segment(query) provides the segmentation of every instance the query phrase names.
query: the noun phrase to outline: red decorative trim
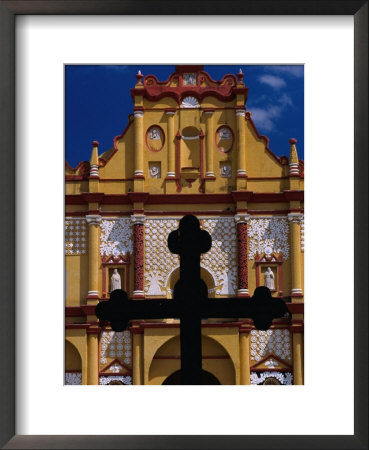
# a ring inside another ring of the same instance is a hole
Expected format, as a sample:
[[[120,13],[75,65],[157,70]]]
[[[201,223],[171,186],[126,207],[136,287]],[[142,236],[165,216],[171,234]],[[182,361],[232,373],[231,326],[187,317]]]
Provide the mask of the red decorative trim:
[[[144,291],[144,228],[143,224],[134,224],[134,291]]]
[[[123,131],[121,135],[118,135],[114,137],[113,141],[113,145],[114,149],[113,151],[106,160],[102,158],[99,158],[99,166],[102,167],[103,167],[108,163],[118,150],[117,145],[117,141],[123,138],[131,124],[132,124],[132,121],[130,119],[130,114],[128,117],[128,123]]]
[[[226,125],[220,125],[217,129],[214,136],[214,140],[215,146],[219,152],[223,154],[227,154],[230,153],[233,147],[234,143],[234,133],[230,126]],[[230,150],[225,151],[220,149],[218,145],[217,140],[218,133],[221,128],[226,128],[231,131],[232,137],[232,143],[229,149]]]
[[[101,179],[100,177],[100,182],[118,182],[133,181],[134,178],[133,177],[131,178],[107,178]]]
[[[303,201],[304,197],[304,191],[286,191],[278,193],[254,193],[250,191],[234,191],[230,194],[158,194],[140,193],[134,192],[126,194],[109,194],[97,193],[69,194],[65,196],[65,204],[70,205],[83,205],[89,202],[97,202],[103,205],[112,204],[122,205],[142,201],[147,204],[151,205],[162,204],[207,204],[218,203],[231,204],[240,201],[246,201],[252,203],[284,203],[291,200],[298,200]],[[179,182],[178,178],[174,179]]]
[[[188,214],[199,215],[203,216],[220,215],[226,215],[233,216],[234,212],[230,210],[229,211],[219,210],[205,210],[207,211],[199,210],[195,210],[191,211],[187,210],[181,210],[177,209],[174,211],[145,211],[145,215],[150,216],[182,216]]]
[[[269,139],[267,136],[261,135],[259,133],[251,117],[251,113],[248,111],[246,111],[245,118],[248,122],[249,121],[258,139],[264,140],[265,144],[265,149],[278,163],[282,165],[281,160],[281,159],[272,152],[269,147]]]
[[[81,194],[86,203],[96,203],[100,204],[102,201],[104,197],[104,193],[83,193]]]
[[[95,327],[91,328],[91,327],[87,329],[87,334],[95,334],[99,335],[101,331],[101,328],[99,327]]]
[[[96,305],[81,305],[80,308],[82,309],[86,316],[88,316],[95,315],[95,311]],[[99,298],[98,300],[100,300]]]
[[[137,202],[141,202],[146,203],[148,200],[150,196],[151,195],[147,192],[132,192],[127,194],[129,199],[132,204]]]
[[[284,190],[283,193],[287,201],[303,201],[304,199],[304,191],[302,190]]]
[[[107,366],[105,366],[103,370],[99,371],[99,375],[100,375],[104,376],[107,372],[105,371],[109,370],[110,367],[116,363],[117,363],[121,366],[127,371],[125,372],[113,373],[109,372],[108,375],[124,374],[126,375],[127,374],[131,375],[132,370],[117,358],[114,359],[114,360],[110,362]]]
[[[66,306],[65,309],[65,316],[68,317],[76,317],[85,316],[85,314],[81,307],[77,306],[73,306],[71,307]]]
[[[152,125],[146,130],[145,137],[145,143],[148,150],[154,153],[157,153],[163,149],[165,142],[165,135],[164,131],[161,126],[154,124],[156,125]],[[150,148],[148,142],[148,137],[149,131],[153,128],[159,128],[162,134],[163,138],[162,144],[160,148],[161,149],[155,150]]]
[[[106,298],[108,290],[107,287],[107,281],[109,284],[109,280],[107,280],[107,276],[108,272],[107,268],[112,265],[117,266],[127,266],[125,270],[125,289],[128,295],[129,295],[130,262],[130,255],[128,252],[127,255],[120,254],[120,255],[115,257],[114,255],[107,257],[104,255],[102,258],[102,298]]]
[[[291,370],[292,369],[292,365],[291,365],[272,353],[270,354],[269,354],[256,363],[250,367],[250,370],[255,370],[256,368],[256,366],[258,366],[262,364],[269,359],[272,358],[280,363],[280,364],[287,365],[288,367],[287,369]],[[268,369],[266,370],[273,370],[272,368]],[[281,370],[279,369],[274,369],[277,370]]]
[[[238,223],[237,226],[238,255],[238,289],[248,289],[248,270],[247,247],[247,223]]]
[[[181,356],[156,356],[156,354],[153,358],[153,359],[162,360],[171,360],[175,359],[176,360],[180,360],[181,358]],[[222,359],[222,360],[226,359],[230,359],[230,356],[223,355],[215,356],[207,356],[203,355],[202,358],[203,359]]]
[[[147,202],[148,205],[161,204],[206,204],[223,203],[228,204],[233,203],[231,194],[151,194]]]
[[[236,87],[237,83],[236,77],[232,74],[224,75],[221,81],[215,81],[199,66],[189,69],[181,69],[170,75],[168,80],[161,82],[153,75],[147,75],[144,79],[144,88],[136,89],[138,88],[131,89],[131,94],[133,98],[136,96],[143,96],[151,101],[155,101],[165,97],[170,97],[175,99],[179,105],[184,97],[191,95],[196,97],[200,103],[206,96],[213,96],[224,102],[229,101],[237,95],[243,94],[246,101],[248,89]],[[197,74],[196,81],[196,85],[183,85],[183,70],[188,70],[189,73],[194,72]],[[179,86],[170,86],[171,82],[176,80],[180,80]],[[201,86],[205,82],[208,86]]]
[[[201,178],[199,189],[198,189],[200,193],[204,193],[205,192],[204,188],[205,180],[205,172],[204,153],[204,138],[205,136],[202,129],[201,129],[199,137],[200,139],[200,180]]]
[[[80,181],[84,180],[84,177],[80,175],[65,175],[65,181],[71,182],[76,181]]]
[[[178,130],[175,137],[176,137],[175,146],[175,154],[176,162],[175,160],[176,179],[175,177],[177,187],[176,191],[181,193],[182,187],[180,180],[181,162],[180,154],[181,136],[181,134],[179,130]]]
[[[256,275],[256,287],[260,286],[260,278],[261,266],[277,265],[278,277],[278,286],[275,286],[275,290],[271,292],[278,292],[278,297],[282,297],[283,293],[282,274],[282,270],[283,260],[282,253],[276,254],[278,253],[273,253],[269,256],[264,253],[262,254],[256,253],[255,257]]]
[[[250,371],[255,372],[271,372],[275,371],[280,372],[291,372],[292,370],[292,366],[289,368],[270,368],[266,367],[260,368],[253,368],[255,367],[250,368]]]
[[[289,141],[290,144],[293,145],[297,143],[298,142],[295,138],[291,138]]]
[[[89,215],[99,214],[100,211],[98,209],[94,210],[90,209],[87,211],[88,216]]]
[[[99,142],[97,140],[93,140],[95,141],[92,141],[92,146],[94,147],[98,147],[99,146]]]
[[[289,212],[289,210],[255,210],[249,209],[248,212],[249,214],[256,215],[272,215],[270,214],[277,215],[275,214],[283,215],[287,215]]]
[[[250,201],[254,194],[250,191],[232,191],[231,196],[234,202],[245,201]]]
[[[66,323],[65,326],[66,329],[88,329],[90,325],[88,324],[78,324]]]
[[[304,303],[286,303],[286,305],[289,311],[293,314],[304,314]]]

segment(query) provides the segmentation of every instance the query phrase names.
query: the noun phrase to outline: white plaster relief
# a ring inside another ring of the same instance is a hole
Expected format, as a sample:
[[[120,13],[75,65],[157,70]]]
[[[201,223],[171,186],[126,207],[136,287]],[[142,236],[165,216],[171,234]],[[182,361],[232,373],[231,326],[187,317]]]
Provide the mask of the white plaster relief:
[[[108,363],[108,358],[114,359],[117,358],[125,364],[130,366],[132,362],[132,351],[131,347],[132,343],[131,335],[129,331],[118,332],[110,331],[102,331],[100,335],[100,364],[104,365]]]
[[[259,330],[251,330],[250,358],[252,361],[257,362],[263,359],[269,354],[273,354],[286,361],[291,361],[292,356],[291,349],[291,335],[289,329],[280,329],[270,330],[265,331]]]
[[[202,219],[203,228],[209,232],[212,238],[212,246],[209,252],[201,256],[201,267],[209,271],[213,276],[215,284],[216,294],[221,295],[234,295],[237,288],[237,278],[238,274],[237,265],[237,243],[236,226],[233,218],[216,218],[212,219]]]
[[[178,228],[179,224],[179,219],[167,219],[147,219],[145,225],[145,291],[146,295],[165,295],[168,276],[179,264],[179,257],[170,252],[167,245],[167,239],[170,232]]]
[[[253,260],[257,252],[260,254],[265,253],[271,249],[273,253],[278,253],[282,252],[283,260],[289,260],[289,243],[288,238],[289,228],[287,218],[271,217],[273,218],[251,218],[248,225],[249,251],[249,260]]]
[[[270,378],[274,378],[278,380],[282,385],[292,385],[293,377],[292,378],[292,373],[288,372],[267,371],[265,372],[259,373],[255,372],[251,372],[250,376],[250,380],[252,385],[259,385],[263,383],[266,379]]]
[[[118,219],[104,219],[101,224],[100,249],[100,254],[108,256],[113,255],[117,257],[121,254],[127,254],[127,252],[133,253],[133,232],[130,218],[122,218]]]
[[[85,218],[76,218],[68,217],[65,221],[65,255],[81,255],[87,253],[87,230]]]
[[[110,382],[115,381],[119,381],[123,383],[125,385],[132,385],[132,377],[130,376],[117,376],[111,375],[113,376],[100,376],[99,379],[99,384],[102,385],[109,385]]]
[[[184,98],[180,106],[182,108],[199,108],[200,106],[200,105],[196,98],[192,96],[190,96],[185,98]]]
[[[65,375],[65,385],[82,385],[82,373],[80,372],[66,372]]]

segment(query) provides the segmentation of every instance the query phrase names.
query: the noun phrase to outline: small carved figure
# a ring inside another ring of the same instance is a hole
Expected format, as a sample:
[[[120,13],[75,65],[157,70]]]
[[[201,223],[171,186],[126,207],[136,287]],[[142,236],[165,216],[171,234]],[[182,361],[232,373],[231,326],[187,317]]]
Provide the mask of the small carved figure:
[[[232,177],[231,176],[231,166],[229,165],[222,165],[221,168],[220,173],[221,171],[221,177],[228,178]]]
[[[114,269],[114,271],[111,277],[111,292],[117,289],[121,289],[121,278],[118,272],[118,269]]]
[[[149,169],[150,177],[153,178],[160,178],[160,168],[157,166],[151,166]]]
[[[264,286],[270,289],[270,290],[274,290],[275,289],[274,284],[274,274],[271,269],[272,268],[268,267],[264,274]]]
[[[159,129],[155,128],[154,128],[150,130],[149,137],[152,140],[160,140],[160,133]]]

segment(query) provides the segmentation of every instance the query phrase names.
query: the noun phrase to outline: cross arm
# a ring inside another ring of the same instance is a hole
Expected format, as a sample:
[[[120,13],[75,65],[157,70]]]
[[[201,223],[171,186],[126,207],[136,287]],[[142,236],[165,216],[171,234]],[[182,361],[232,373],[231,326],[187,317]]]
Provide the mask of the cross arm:
[[[101,320],[105,320],[110,322],[111,326],[114,331],[122,331],[127,328],[129,321],[137,319],[159,319],[179,317],[180,313],[179,305],[176,300],[129,300],[125,291],[119,289],[112,292],[111,295],[110,300],[101,302],[96,306],[96,316]]]
[[[256,328],[260,330],[268,330],[274,318],[281,318],[290,313],[289,312],[287,306],[282,299],[275,298],[265,301],[252,298],[250,299],[229,298],[227,299],[208,299],[201,302],[201,318],[251,318],[253,321]]]

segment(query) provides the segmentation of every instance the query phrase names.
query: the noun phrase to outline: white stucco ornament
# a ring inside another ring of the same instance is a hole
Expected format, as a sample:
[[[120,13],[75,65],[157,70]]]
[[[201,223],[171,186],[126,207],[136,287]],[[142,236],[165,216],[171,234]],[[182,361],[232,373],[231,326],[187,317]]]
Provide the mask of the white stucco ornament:
[[[75,218],[69,217],[65,219],[65,255],[81,255],[86,254],[87,250],[87,229],[86,220],[83,218]]]
[[[272,217],[274,218],[251,218],[248,225],[249,251],[249,258],[250,260],[254,259],[257,252],[260,254],[264,253],[269,254],[282,252],[283,260],[288,260],[289,256],[289,243],[288,239],[289,227],[287,218]]]
[[[127,252],[133,253],[133,234],[131,222],[130,218],[122,218],[118,219],[103,219],[100,226],[101,227],[100,246],[100,254],[108,256],[112,255],[117,256],[121,254],[127,254]]]
[[[184,98],[180,106],[182,108],[199,108],[200,106],[199,102],[198,101],[195,97],[191,96],[187,96],[189,97]]]

